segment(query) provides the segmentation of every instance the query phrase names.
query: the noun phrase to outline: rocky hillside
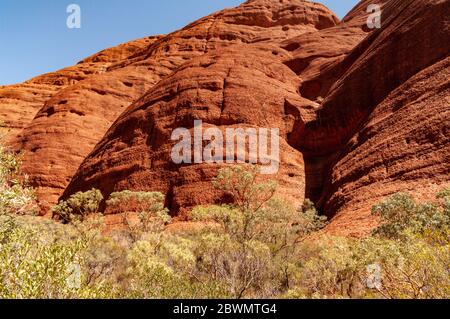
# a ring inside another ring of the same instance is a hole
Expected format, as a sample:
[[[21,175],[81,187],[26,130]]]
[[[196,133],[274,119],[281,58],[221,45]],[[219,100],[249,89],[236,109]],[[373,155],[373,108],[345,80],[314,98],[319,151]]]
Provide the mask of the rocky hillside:
[[[0,119],[9,129],[8,137],[13,138],[20,134],[20,131],[30,123],[36,114],[47,100],[59,91],[67,87],[85,79],[92,75],[106,72],[109,67],[135,53],[149,44],[153,42],[154,37],[141,39],[120,45],[116,47],[104,50],[78,63],[77,65],[63,69],[59,71],[42,75],[20,84],[7,86],[0,86]]]
[[[450,0],[363,0],[341,21],[323,5],[301,0],[250,0],[236,8],[224,10],[199,20],[172,34],[137,40],[102,52],[72,67],[13,86],[0,87],[0,118],[11,130],[8,136],[9,146],[24,153],[24,169],[37,191],[44,213],[61,197],[96,186],[105,196],[124,189],[161,191],[167,194],[167,204],[174,216],[187,217],[190,208],[196,205],[227,200],[223,194],[213,190],[210,181],[221,165],[213,164],[174,165],[170,157],[172,131],[179,127],[193,128],[194,119],[202,120],[205,128],[280,128],[280,171],[274,177],[280,185],[279,195],[298,205],[310,197],[331,219],[330,232],[348,235],[362,235],[377,223],[370,215],[370,207],[382,198],[398,191],[409,191],[421,196],[436,193],[437,188],[450,184],[450,67]],[[382,29],[367,28],[367,6],[372,3],[383,4]]]

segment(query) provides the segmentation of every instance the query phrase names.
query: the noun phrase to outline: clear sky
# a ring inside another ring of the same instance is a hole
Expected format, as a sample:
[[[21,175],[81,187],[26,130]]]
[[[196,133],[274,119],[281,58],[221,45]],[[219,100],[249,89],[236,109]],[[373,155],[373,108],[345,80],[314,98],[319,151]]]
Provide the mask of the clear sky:
[[[18,83],[40,74],[57,70],[74,64],[86,57],[103,49],[138,38],[155,34],[164,34],[174,31],[199,18],[221,9],[238,5],[245,1],[241,0],[0,0],[0,85]],[[342,18],[359,0],[315,0],[325,4]],[[66,25],[68,14],[66,10],[67,6],[73,3],[77,4],[81,7],[82,21],[81,29],[69,29]]]

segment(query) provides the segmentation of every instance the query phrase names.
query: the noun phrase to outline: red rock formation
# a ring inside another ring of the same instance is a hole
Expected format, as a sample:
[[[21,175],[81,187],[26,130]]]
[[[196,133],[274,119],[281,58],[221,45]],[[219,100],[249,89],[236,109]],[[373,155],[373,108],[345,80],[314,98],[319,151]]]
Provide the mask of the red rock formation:
[[[448,186],[450,181],[450,137],[450,100],[449,80],[450,30],[449,25],[450,1],[392,0],[386,4],[382,18],[383,28],[373,33],[361,43],[356,51],[358,55],[351,67],[330,91],[319,113],[320,121],[310,123],[301,145],[310,152],[337,151],[333,156],[333,163],[321,200],[328,214],[335,217],[331,229],[346,234],[353,231],[357,234],[368,230],[373,221],[369,213],[372,205],[390,194],[401,191],[408,191],[420,195],[433,196],[440,187]]]
[[[216,175],[218,165],[202,164],[179,166],[172,163],[170,153],[174,143],[170,140],[172,129],[180,127],[193,128],[194,119],[202,120],[205,124],[223,129],[234,126],[247,127],[278,127],[283,140],[281,144],[282,166],[278,179],[281,183],[282,191],[296,201],[302,201],[304,185],[304,172],[302,156],[286,143],[287,134],[292,130],[293,116],[289,115],[291,104],[300,100],[296,92],[296,75],[280,61],[271,48],[266,46],[248,46],[244,54],[241,45],[195,59],[181,68],[173,75],[162,81],[145,96],[137,102],[119,118],[96,148],[84,162],[71,184],[66,190],[67,195],[87,186],[100,188],[107,196],[110,192],[127,189],[159,190],[169,195],[168,204],[173,212],[178,212],[180,208],[187,208],[200,204],[214,201],[219,194],[213,191],[211,185],[211,178]]]
[[[441,190],[450,185],[450,96],[449,92],[450,66],[450,58],[445,58],[415,75],[395,90],[378,105],[366,120],[359,132],[355,134],[339,154],[337,161],[332,170],[323,199],[326,211],[334,218],[329,230],[335,233],[357,235],[363,234],[376,224],[370,213],[371,206],[387,196],[400,191],[409,192],[425,201],[434,200],[434,196]]]
[[[168,204],[174,213],[184,208],[216,200],[219,195],[212,190],[210,180],[217,172],[217,165],[197,165],[189,167],[178,167],[172,164],[169,157],[171,148],[170,131],[179,126],[192,127],[194,119],[201,119],[206,123],[223,128],[237,124],[264,127],[271,124],[281,128],[285,145],[289,136],[294,130],[292,124],[299,116],[301,108],[311,109],[316,103],[304,99],[298,95],[299,79],[294,74],[296,56],[292,57],[289,43],[281,43],[295,28],[288,24],[290,20],[300,24],[297,39],[306,39],[305,43],[311,47],[311,38],[324,38],[319,31],[333,26],[337,19],[332,16],[326,19],[321,17],[324,7],[301,1],[301,7],[283,4],[265,1],[250,1],[241,7],[216,14],[191,25],[181,31],[161,40],[170,48],[179,46],[180,37],[195,41],[204,39],[191,33],[197,32],[198,25],[210,20],[216,20],[209,27],[209,37],[204,54],[208,52],[201,60],[186,64],[172,77],[159,83],[145,98],[140,100],[119,119],[84,163],[65,192],[65,196],[88,187],[98,187],[107,195],[114,191],[125,189],[138,189],[159,190],[168,194]],[[281,192],[298,204],[304,200],[305,178],[302,155],[287,146],[286,153],[289,157],[298,158],[291,165],[282,158],[282,169],[278,178],[282,185]],[[358,23],[346,23],[341,29],[355,29],[356,41],[352,39],[340,44],[342,51],[338,56],[348,53],[366,34]],[[137,57],[128,63],[147,63],[156,57],[161,60],[159,55],[160,43],[154,45],[155,57]],[[232,50],[223,50],[222,39],[232,39]],[[251,24],[258,26],[257,31],[242,32],[242,28]],[[307,17],[296,20],[291,15],[307,12]],[[289,17],[274,22],[270,16]],[[314,48],[318,51],[324,48],[323,40]],[[316,21],[316,28],[310,28],[311,21]],[[165,59],[174,59],[172,51]],[[266,10],[269,2],[273,12]],[[255,56],[262,60],[255,63]],[[123,133],[132,130],[133,135]],[[226,37],[216,33],[225,32]],[[192,173],[199,169],[201,173]],[[245,54],[238,53],[245,50]]]
[[[359,235],[366,233],[374,224],[369,207],[386,196],[399,191],[413,191],[427,197],[450,182],[449,97],[449,0],[363,0],[341,22],[322,5],[300,0],[251,0],[238,7],[213,14],[167,36],[152,39],[152,43],[132,48],[126,57],[119,48],[113,62],[108,60],[113,52],[88,59],[83,63],[110,63],[105,72],[81,78],[74,84],[69,81],[73,76],[57,74],[46,78],[62,86],[37,100],[29,98],[37,106],[45,101],[44,105],[15,141],[16,148],[25,150],[25,168],[42,201],[53,204],[64,190],[63,199],[76,191],[98,187],[107,197],[111,192],[125,189],[161,191],[167,194],[167,204],[174,214],[184,213],[196,205],[228,200],[212,188],[210,181],[221,165],[209,164],[175,165],[170,159],[172,130],[179,127],[192,128],[194,119],[202,119],[205,128],[215,127],[223,131],[229,127],[279,128],[281,137],[280,172],[274,177],[280,184],[279,195],[298,205],[307,197],[312,198],[332,220],[328,232]],[[367,28],[367,6],[372,3],[383,4],[382,28],[374,31]],[[17,90],[9,88],[9,94],[16,94]],[[48,85],[39,81],[32,85]]]
[[[78,63],[77,65],[63,69],[59,71],[42,75],[20,84],[5,86],[0,86],[0,121],[7,127],[8,131],[7,140],[14,139],[32,120],[36,114],[48,99],[64,88],[88,77],[94,74],[104,73],[108,67],[130,56],[148,45],[151,40],[147,38],[133,41],[108,49],[102,51]]]
[[[257,0],[249,2],[235,9],[225,10],[200,20],[181,30],[156,40],[153,44],[126,59],[111,66],[105,73],[94,75],[60,91],[45,103],[34,119],[23,131],[16,144],[18,149],[25,151],[24,160],[24,171],[29,174],[32,185],[36,187],[40,200],[54,204],[83,160],[101,138],[112,123],[124,109],[154,85],[191,59],[228,46],[256,43],[275,43],[287,37],[334,25],[337,18],[322,5],[301,1],[277,2]]]
[[[84,156],[88,153],[118,114],[135,98],[150,88],[139,81],[133,82],[141,77],[138,70],[119,76],[111,75],[108,68],[153,43],[159,37],[149,37],[124,44],[105,50],[82,61],[75,66],[37,77],[25,83],[0,89],[1,97],[0,101],[1,109],[5,111],[5,122],[10,131],[7,137],[8,144],[14,149],[23,153],[23,171],[30,176],[30,184],[34,186],[44,211],[57,200]],[[119,70],[113,74],[122,74]]]
[[[383,28],[372,32],[365,27],[367,16],[365,8],[374,1],[363,1],[337,26],[307,32],[281,43],[278,50],[276,43],[254,45],[245,43],[246,52],[251,53],[252,59],[238,53],[244,43],[229,50],[212,50],[201,59],[194,59],[158,85],[120,117],[91,155],[86,159],[66,192],[66,196],[77,190],[94,186],[109,192],[122,189],[158,189],[169,194],[169,205],[174,211],[195,205],[219,200],[218,195],[212,191],[208,181],[215,173],[218,165],[197,165],[177,167],[169,163],[170,133],[174,127],[188,126],[194,117],[221,128],[236,124],[262,126],[268,123],[282,128],[283,142],[287,147],[282,151],[295,161],[282,159],[282,166],[293,169],[282,170],[277,178],[283,182],[281,192],[300,201],[306,196],[315,198],[329,216],[337,215],[329,228],[330,232],[359,235],[370,229],[374,221],[369,217],[370,207],[384,196],[428,183],[443,185],[449,182],[448,95],[448,67],[444,59],[448,56],[448,1],[392,1],[384,1]],[[434,117],[424,113],[417,114],[421,107],[437,112]],[[423,129],[413,130],[413,122],[420,118]],[[417,159],[426,149],[430,153],[423,159]],[[133,136],[123,134],[130,129],[135,132]],[[406,96],[411,90],[419,92],[412,96]],[[427,43],[426,51],[421,48],[420,43]],[[273,80],[279,81],[276,85],[268,84]],[[266,101],[270,107],[266,110],[263,106]],[[379,152],[384,145],[386,152]]]
[[[58,86],[46,85],[31,83],[23,83],[23,84],[4,86],[0,86],[0,123],[2,126],[2,136],[6,141],[8,143],[21,132],[24,127],[31,122],[33,118],[45,101],[55,94],[60,87]]]

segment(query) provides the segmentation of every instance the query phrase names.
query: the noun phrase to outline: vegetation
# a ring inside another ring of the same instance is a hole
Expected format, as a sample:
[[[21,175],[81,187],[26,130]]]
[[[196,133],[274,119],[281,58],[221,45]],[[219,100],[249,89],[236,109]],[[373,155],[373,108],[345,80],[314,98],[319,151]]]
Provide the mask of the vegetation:
[[[433,203],[420,204],[416,202],[412,196],[408,194],[400,193],[394,195],[385,201],[373,207],[372,213],[381,217],[381,226],[375,230],[374,234],[383,237],[391,239],[400,239],[403,237],[407,237],[410,232],[420,235],[423,235],[428,232],[441,232],[445,233],[449,229],[446,229],[450,223],[450,216],[448,213],[448,202],[450,198],[448,195],[448,190],[439,193],[437,197],[445,201],[444,207]]]
[[[89,216],[98,213],[99,208],[100,204],[103,199],[103,196],[100,191],[96,189],[91,190],[86,192],[78,192],[75,194],[70,196],[67,201],[61,200],[57,206],[53,207],[53,214],[65,222],[69,223],[75,220],[83,221]]]
[[[123,223],[128,230],[128,234],[134,242],[142,237],[142,235],[151,232],[162,232],[165,226],[170,223],[171,219],[167,209],[164,206],[165,197],[163,194],[156,192],[133,192],[126,190],[125,191],[112,193],[106,203],[112,213],[123,215]]]
[[[37,211],[37,207],[33,190],[27,186],[27,177],[20,174],[20,156],[7,151],[5,148],[0,145],[0,216],[12,214],[22,215],[27,214],[35,214]]]
[[[396,194],[373,207],[373,213],[380,218],[380,225],[371,236],[361,239],[328,237],[319,231],[326,225],[326,219],[319,215],[312,202],[308,200],[297,209],[275,197],[277,186],[273,181],[263,179],[255,166],[235,166],[220,170],[212,185],[229,194],[232,204],[197,207],[191,213],[190,227],[174,228],[170,226],[171,219],[164,205],[164,195],[160,193],[126,191],[114,193],[105,201],[106,212],[123,216],[124,228],[116,231],[106,230],[99,209],[104,197],[97,189],[78,193],[61,202],[53,209],[56,219],[50,220],[32,216],[36,206],[31,189],[26,186],[26,178],[20,175],[20,159],[0,147],[0,298],[448,298],[450,294],[450,259],[449,226],[450,190],[445,190],[438,194],[435,203],[418,204],[409,194]]]

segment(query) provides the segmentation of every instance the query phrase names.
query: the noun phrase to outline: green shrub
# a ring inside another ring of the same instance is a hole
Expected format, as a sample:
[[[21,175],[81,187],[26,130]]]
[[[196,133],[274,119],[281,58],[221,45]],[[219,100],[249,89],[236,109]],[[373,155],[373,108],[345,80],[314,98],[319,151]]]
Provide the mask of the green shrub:
[[[88,275],[87,266],[91,266],[88,261],[92,262],[93,256],[88,258],[87,249],[92,246],[93,241],[87,242],[79,237],[77,231],[70,226],[65,226],[53,221],[34,217],[2,216],[0,220],[0,298],[98,298],[111,297],[115,295],[111,286],[105,283],[108,278],[106,273],[101,279],[88,281]]]
[[[406,231],[422,234],[427,231],[447,228],[450,224],[450,218],[445,212],[443,208],[438,205],[432,203],[418,204],[411,195],[407,194],[400,193],[395,194],[379,204],[375,205],[372,210],[373,214],[381,218],[381,225],[375,230],[374,234],[391,239],[401,239]]]
[[[228,193],[233,196],[234,204],[242,211],[256,211],[260,208],[273,197],[277,188],[277,184],[273,180],[258,181],[262,178],[259,174],[259,167],[254,165],[236,165],[226,168],[220,169],[217,176],[213,181],[214,187]]]
[[[103,232],[101,218],[95,218],[102,196],[97,190],[76,194],[58,204],[54,211],[67,225],[53,220],[17,215],[29,211],[23,198],[29,198],[18,189],[20,173],[11,154],[0,156],[4,163],[0,195],[0,298],[448,298],[450,294],[450,235],[448,217],[450,191],[446,190],[438,194],[436,203],[420,204],[407,194],[397,194],[374,206],[373,211],[383,221],[373,236],[361,239],[328,237],[316,232],[327,224],[308,199],[297,211],[287,203],[275,198],[276,184],[259,176],[256,168],[249,166],[233,167],[221,170],[214,182],[215,187],[232,195],[234,201],[231,205],[196,207],[191,213],[192,220],[201,223],[192,229],[168,230],[166,226],[171,220],[164,205],[164,195],[159,193],[126,191],[112,194],[106,203],[111,212],[123,215],[133,240],[125,240],[121,232]],[[371,273],[374,266],[377,272]]]
[[[302,255],[298,262],[298,269],[296,279],[286,297],[295,298],[357,298],[361,296],[365,290],[364,281],[366,264],[361,256],[356,253],[358,241],[335,237],[325,238],[318,239],[314,244],[314,251],[308,255]]]
[[[269,180],[258,182],[261,178],[256,167],[244,166],[221,169],[214,182],[215,188],[231,193],[235,201],[233,205],[197,207],[191,212],[191,218],[206,224],[202,235],[196,238],[195,242],[199,245],[197,251],[199,261],[197,266],[207,274],[215,274],[214,279],[224,283],[230,289],[229,294],[235,298],[274,296],[287,289],[296,268],[294,260],[296,245],[313,232],[324,226],[324,220],[318,216],[316,210],[310,209],[304,212],[298,212],[287,203],[275,198],[276,183]]]
[[[370,238],[361,242],[357,255],[363,257],[366,263],[375,263],[379,265],[381,272],[381,286],[375,291],[378,298],[401,299],[423,299],[448,298],[450,291],[450,274],[448,266],[450,263],[450,247],[449,243],[442,245],[430,244],[429,238],[422,235],[414,234],[408,234],[405,241],[398,241],[386,240],[375,238]],[[450,235],[447,231],[446,237]]]
[[[3,183],[14,184],[18,175],[20,171],[20,157],[13,153],[7,151],[4,147],[0,147],[0,182]]]
[[[302,229],[306,234],[310,234],[319,230],[323,228],[327,225],[327,217],[319,215],[319,213],[315,207],[314,203],[310,199],[305,199],[304,203],[299,210],[300,214],[302,214]]]
[[[137,212],[157,212],[165,210],[164,203],[165,197],[162,193],[156,192],[136,192],[125,190],[124,191],[112,193],[107,201],[108,207],[115,212],[122,212],[127,210]]]
[[[450,219],[450,188],[448,188],[442,191],[437,195],[437,199],[440,200],[441,200],[441,205],[443,206],[445,215]]]
[[[162,231],[171,220],[168,210],[164,207],[165,196],[158,192],[134,192],[126,190],[125,191],[112,193],[106,203],[110,212],[123,215],[124,226],[127,226],[129,233],[133,240],[138,240],[142,234],[149,232]]]
[[[320,239],[314,243],[316,252],[298,259],[300,264],[294,284],[285,296],[289,298],[384,298],[391,299],[448,298],[450,291],[450,279],[448,265],[450,261],[449,245],[440,246],[430,245],[427,239],[415,236],[406,241],[394,240],[370,237],[365,239],[350,239],[333,237]],[[371,273],[370,269],[378,269],[379,273]]]
[[[54,206],[52,210],[54,215],[66,222],[72,222],[75,220],[79,220],[83,221],[90,215],[98,213],[100,204],[103,199],[102,193],[98,189],[93,189],[86,192],[78,192],[75,194],[71,195],[67,201],[61,200],[58,205]]]
[[[20,172],[21,161],[19,156],[11,152],[7,151],[4,147],[0,145],[0,215],[18,214],[23,215],[28,214],[32,215],[37,213],[38,209],[36,203],[34,192],[31,188],[27,186],[27,177],[22,175]]]
[[[140,241],[136,242],[128,254],[128,259],[127,278],[129,282],[129,289],[128,293],[136,297],[143,298],[222,298],[227,297],[226,290],[222,285],[211,278],[203,277],[196,270],[196,256],[194,252],[194,242],[188,239],[168,234],[153,234]]]

